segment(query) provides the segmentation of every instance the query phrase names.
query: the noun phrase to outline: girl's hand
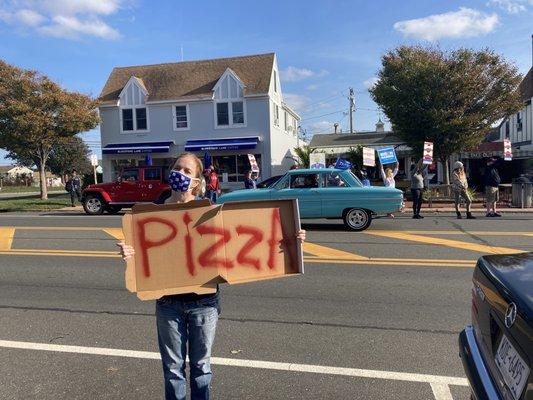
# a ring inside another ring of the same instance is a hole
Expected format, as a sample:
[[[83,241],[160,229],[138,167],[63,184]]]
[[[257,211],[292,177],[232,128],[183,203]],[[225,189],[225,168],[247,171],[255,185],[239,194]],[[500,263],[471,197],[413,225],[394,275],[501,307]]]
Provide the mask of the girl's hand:
[[[302,229],[300,229],[296,235],[297,240],[299,240],[302,244],[306,239],[306,231]]]
[[[122,257],[123,260],[126,261],[130,259],[135,253],[134,249],[132,246],[128,245],[123,242],[120,242],[116,244],[120,249],[120,253]]]

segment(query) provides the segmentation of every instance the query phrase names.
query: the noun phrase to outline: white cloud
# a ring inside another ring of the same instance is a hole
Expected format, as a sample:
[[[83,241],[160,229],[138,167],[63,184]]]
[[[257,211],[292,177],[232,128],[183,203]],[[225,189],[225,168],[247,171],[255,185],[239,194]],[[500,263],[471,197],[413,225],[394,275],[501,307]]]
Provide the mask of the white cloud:
[[[305,110],[306,107],[309,102],[309,98],[305,96],[296,94],[286,93],[282,96],[284,96],[284,100],[287,104],[288,106],[292,108],[297,112],[299,113]]]
[[[45,35],[61,38],[75,39],[85,35],[97,37],[104,39],[114,40],[120,37],[120,33],[99,19],[92,19],[83,21],[73,16],[57,16],[53,18],[53,23],[39,28],[39,32]]]
[[[306,87],[307,90],[312,91],[316,90],[320,87],[319,86],[318,84],[311,84]]]
[[[322,77],[328,74],[328,72],[324,70],[317,72],[307,69],[290,66],[283,70],[280,71],[280,76],[283,81],[288,82],[295,82],[314,77]]]
[[[459,11],[449,12],[412,20],[400,21],[394,24],[394,28],[406,36],[429,41],[435,41],[442,38],[456,38],[473,37],[487,34],[493,30],[498,23],[498,18],[497,14],[493,14],[489,15],[473,9],[460,7]]]
[[[310,133],[314,134],[323,133],[333,133],[334,131],[334,122],[324,120],[322,121],[316,122],[310,125],[309,128]],[[340,125],[338,128],[338,132],[340,132]]]
[[[78,39],[84,36],[90,36],[108,40],[114,40],[120,38],[120,32],[106,23],[102,18],[118,12],[125,0],[11,0],[0,3],[0,19],[6,23],[26,29],[32,29],[43,35],[67,39]]]
[[[379,80],[379,78],[375,76],[374,76],[365,80],[363,83],[363,84],[367,90],[372,89],[374,85],[376,85]]]
[[[528,5],[533,5],[533,0],[490,0],[486,5],[498,7],[504,10],[510,14],[515,14],[526,11]]]

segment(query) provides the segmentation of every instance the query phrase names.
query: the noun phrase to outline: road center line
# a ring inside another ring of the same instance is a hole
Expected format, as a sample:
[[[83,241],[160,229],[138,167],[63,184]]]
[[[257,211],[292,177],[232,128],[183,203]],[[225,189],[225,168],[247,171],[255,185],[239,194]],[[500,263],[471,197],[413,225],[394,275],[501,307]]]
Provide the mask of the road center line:
[[[453,398],[448,385],[444,384],[431,383],[430,385],[436,400],[453,400]]]
[[[468,386],[467,378],[434,375],[399,372],[337,367],[305,364],[287,363],[253,360],[212,357],[211,364],[216,365],[261,369],[313,373],[331,375],[338,375],[356,377],[435,384],[442,386],[452,385],[459,386]],[[0,340],[0,347],[5,348],[42,351],[121,357],[145,359],[160,359],[159,353],[155,352],[105,348],[63,345],[29,342]]]

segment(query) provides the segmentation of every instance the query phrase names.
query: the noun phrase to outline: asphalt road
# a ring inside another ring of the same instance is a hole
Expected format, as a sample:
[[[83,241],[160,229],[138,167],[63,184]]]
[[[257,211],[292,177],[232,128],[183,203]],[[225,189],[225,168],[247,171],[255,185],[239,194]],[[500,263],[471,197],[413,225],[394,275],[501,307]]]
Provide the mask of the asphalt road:
[[[406,217],[376,220],[366,233],[347,232],[337,222],[313,221],[304,224],[310,245],[306,250],[305,274],[301,276],[249,284],[222,287],[222,311],[213,352],[213,399],[468,399],[468,393],[456,343],[458,332],[469,322],[471,277],[475,260],[484,253],[503,250],[533,250],[532,214],[517,214],[500,219],[457,220],[448,215],[438,215],[415,221]],[[114,231],[100,228],[120,228],[120,216],[61,215],[57,213],[46,215],[0,214],[0,396],[4,399],[162,399],[162,377],[155,332],[154,303],[141,301],[124,288],[124,266],[116,254]]]

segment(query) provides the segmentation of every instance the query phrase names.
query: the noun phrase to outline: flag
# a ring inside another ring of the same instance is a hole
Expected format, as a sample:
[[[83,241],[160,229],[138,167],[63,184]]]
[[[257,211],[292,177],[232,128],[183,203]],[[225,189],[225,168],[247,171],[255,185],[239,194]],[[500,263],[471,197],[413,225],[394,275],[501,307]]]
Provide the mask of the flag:
[[[433,163],[433,143],[431,142],[424,142],[423,159],[423,164],[429,164],[429,165]]]
[[[338,158],[335,164],[335,168],[345,170],[351,169],[352,167],[352,166],[351,162],[341,158]]]
[[[512,145],[510,139],[504,139],[503,144],[504,142],[504,160],[507,161],[511,161],[512,159]]]

